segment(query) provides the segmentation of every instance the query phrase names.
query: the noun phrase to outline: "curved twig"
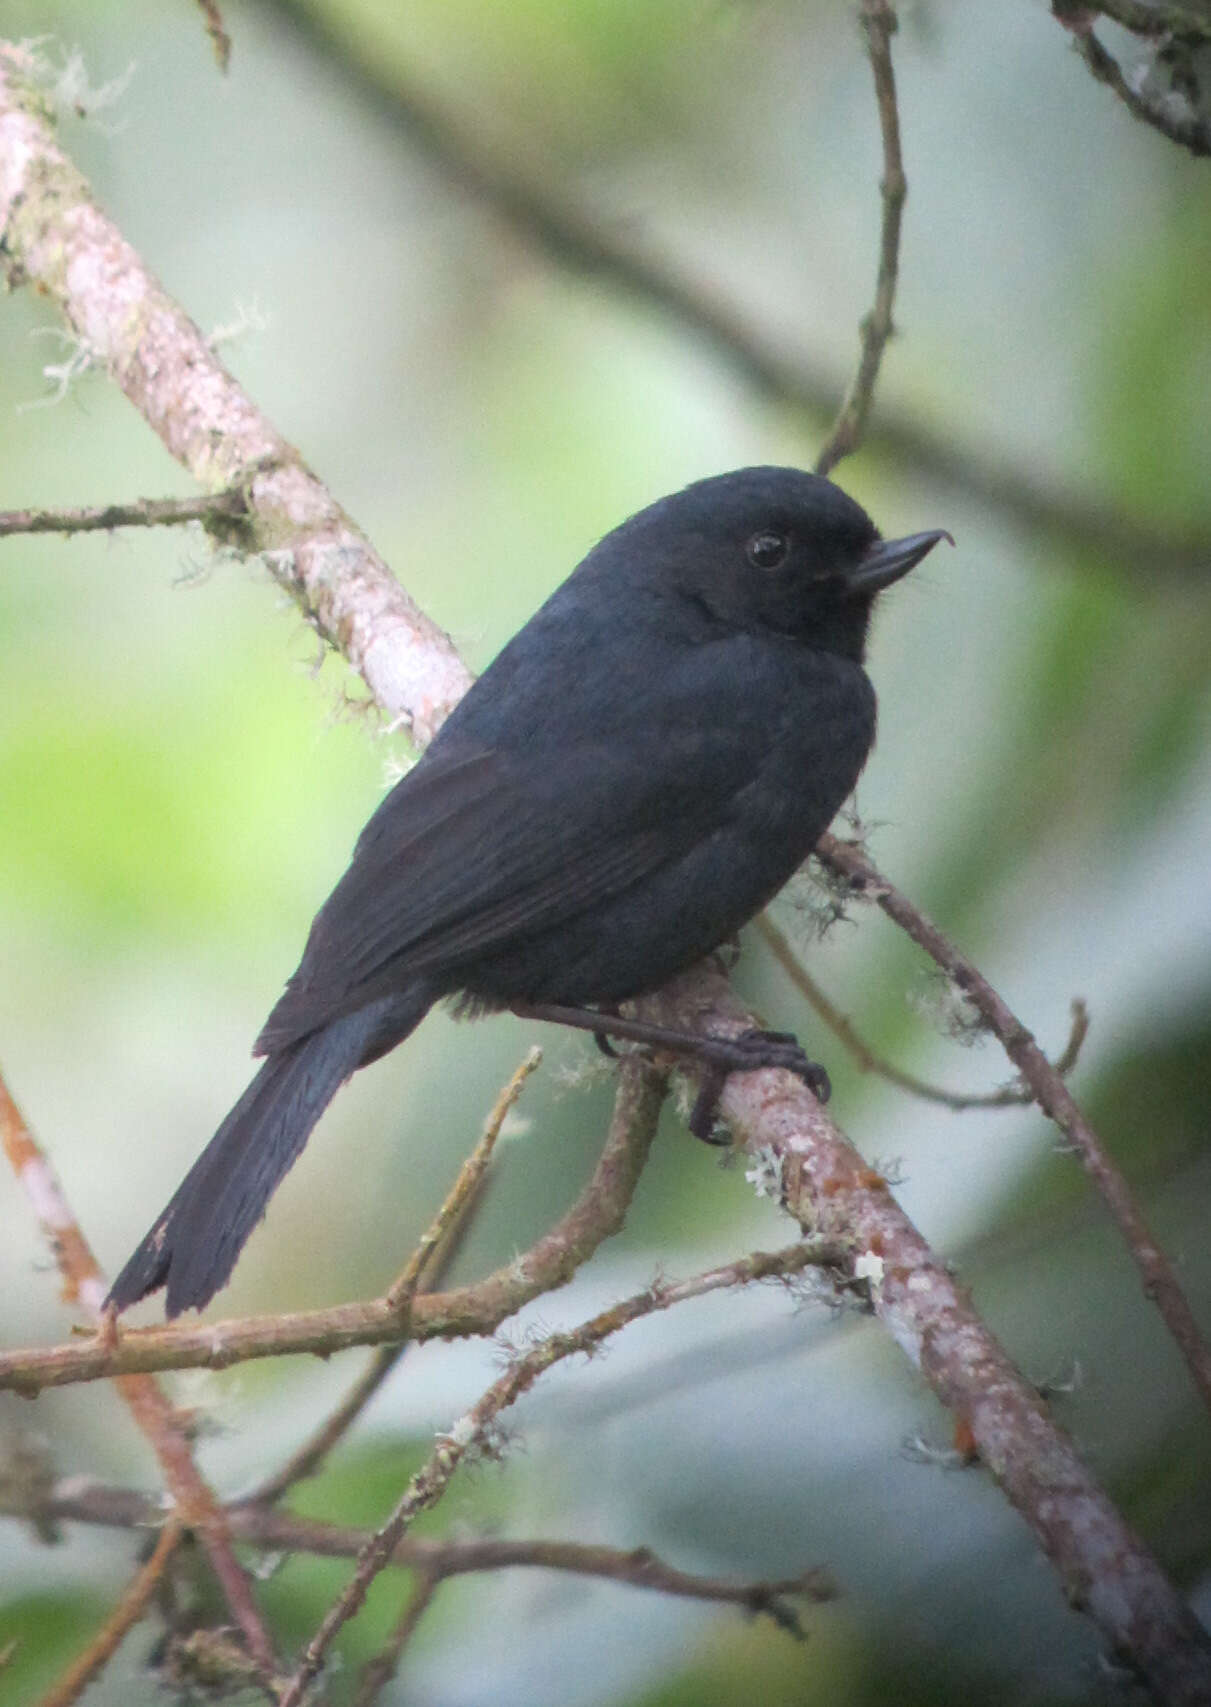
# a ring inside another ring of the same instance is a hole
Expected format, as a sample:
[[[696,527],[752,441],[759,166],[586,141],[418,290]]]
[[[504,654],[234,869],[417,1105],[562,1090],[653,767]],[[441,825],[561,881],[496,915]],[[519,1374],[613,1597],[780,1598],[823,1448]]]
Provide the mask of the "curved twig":
[[[782,930],[766,912],[757,921],[758,930],[792,983],[821,1019],[850,1052],[860,1071],[871,1073],[917,1097],[957,1112],[1029,1105],[1036,1101],[1035,1091],[1023,1084],[1013,1083],[988,1092],[954,1092],[928,1082],[884,1059],[873,1050],[846,1016],[835,1005],[809,973]],[[1071,1001],[1071,1028],[1064,1049],[1052,1064],[1055,1072],[1063,1079],[1074,1069],[1089,1030],[1089,1009],[1081,997]]]
[[[899,25],[889,0],[862,0],[860,14],[873,73],[883,148],[882,215],[879,258],[874,303],[861,324],[861,346],[857,369],[814,468],[817,474],[828,475],[837,463],[861,445],[884,350],[893,330],[893,308],[897,278],[901,225],[907,187],[903,166],[891,40]]]

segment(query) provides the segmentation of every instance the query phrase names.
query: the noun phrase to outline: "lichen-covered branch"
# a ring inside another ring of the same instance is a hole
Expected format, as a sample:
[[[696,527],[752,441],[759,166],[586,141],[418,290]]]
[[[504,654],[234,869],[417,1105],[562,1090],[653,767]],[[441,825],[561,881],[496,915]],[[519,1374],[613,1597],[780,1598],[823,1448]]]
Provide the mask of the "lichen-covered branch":
[[[1095,1618],[1116,1654],[1134,1666],[1159,1702],[1192,1707],[1211,1698],[1211,1640],[1138,1536],[1132,1532],[1039,1398],[977,1315],[963,1288],[900,1209],[884,1179],[870,1168],[799,1080],[787,1072],[732,1074],[722,1091],[721,1110],[739,1141],[766,1166],[786,1208],[812,1236],[846,1245],[852,1279],[867,1284],[874,1313],[973,1441],[981,1460],[1030,1527],[1056,1570],[1069,1601]],[[717,970],[703,966],[644,1005],[664,1024],[737,1036],[754,1024]]]
[[[105,369],[184,468],[209,492],[236,487],[245,494],[248,516],[231,524],[233,543],[261,555],[279,582],[297,599],[313,627],[360,672],[375,702],[394,720],[406,721],[420,744],[424,745],[471,680],[450,639],[420,610],[340,505],[232,378],[202,333],[170,297],[95,202],[87,184],[58,144],[38,85],[39,67],[30,49],[0,42],[0,268],[10,287],[29,283],[58,307],[87,358]]]

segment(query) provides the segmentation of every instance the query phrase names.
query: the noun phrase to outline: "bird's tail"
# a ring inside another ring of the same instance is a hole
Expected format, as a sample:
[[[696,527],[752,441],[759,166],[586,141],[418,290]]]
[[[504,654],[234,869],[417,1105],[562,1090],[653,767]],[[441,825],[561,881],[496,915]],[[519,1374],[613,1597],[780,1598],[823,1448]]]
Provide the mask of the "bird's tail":
[[[202,1308],[228,1280],[240,1252],[284,1176],[300,1154],[321,1114],[344,1080],[362,1063],[400,1041],[419,1021],[429,1002],[404,1004],[391,998],[340,1018],[269,1056],[112,1285],[106,1302],[121,1310],[166,1285],[166,1313],[171,1319],[187,1308]]]

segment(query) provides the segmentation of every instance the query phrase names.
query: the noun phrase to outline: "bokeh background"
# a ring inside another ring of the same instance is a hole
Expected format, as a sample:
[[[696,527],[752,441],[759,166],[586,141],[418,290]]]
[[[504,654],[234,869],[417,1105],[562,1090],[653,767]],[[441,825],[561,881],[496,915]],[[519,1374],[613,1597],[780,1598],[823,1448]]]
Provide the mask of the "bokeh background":
[[[606,527],[689,478],[759,460],[810,465],[828,420],[775,401],[697,335],[600,277],[567,270],[432,165],[391,103],[392,84],[427,90],[491,149],[724,299],[770,344],[844,387],[874,280],[880,155],[869,73],[851,8],[806,0],[314,1],[327,44],[292,3],[228,3],[232,72],[218,76],[195,8],[128,0],[4,0],[2,27],[121,90],[62,136],[131,241],[204,329],[243,327],[224,352],[245,386],[367,530],[412,592],[481,666]],[[872,654],[883,729],[858,798],[876,860],[968,948],[1048,1047],[1063,1045],[1072,996],[1088,998],[1094,1026],[1074,1082],[1210,1322],[1208,1111],[1211,1038],[1211,562],[1060,537],[1026,507],[997,505],[902,447],[916,434],[1157,532],[1211,535],[1211,177],[1092,83],[1040,0],[984,7],[906,4],[896,49],[909,193],[898,309],[874,421],[904,425],[838,471],[889,534],[945,524],[958,539],[882,602]],[[117,1267],[247,1079],[250,1043],[404,743],[383,733],[260,565],[214,555],[200,535],[164,532],[0,545],[0,1061],[106,1266]],[[649,1545],[684,1568],[770,1577],[826,1562],[844,1592],[808,1615],[809,1645],[723,1610],[522,1570],[445,1587],[389,1700],[443,1707],[520,1703],[1087,1702],[1112,1696],[1095,1639],[985,1476],[947,1472],[948,1421],[875,1326],[762,1290],[645,1321],[591,1366],[558,1371],[521,1408],[507,1462],[463,1475],[429,1528]],[[1076,1164],[1030,1111],[953,1115],[857,1074],[753,940],[737,976],[773,1023],[798,1030],[831,1066],[837,1114],[872,1159],[898,1168],[901,1198],[1032,1379],[1060,1383],[1056,1411],[1180,1584],[1211,1609],[1211,1469],[1206,1416]],[[376,1291],[397,1269],[536,1028],[432,1016],[403,1050],[342,1094],[252,1242],[217,1313],[305,1306]],[[70,356],[46,307],[27,293],[0,303],[0,505],[73,504],[188,490],[182,475],[104,376],[47,379]],[[630,1288],[788,1237],[774,1210],[669,1117],[624,1234],[529,1320],[569,1323]],[[611,1103],[590,1047],[555,1033],[455,1273],[466,1279],[527,1246],[584,1182]],[[777,913],[834,999],[899,1063],[954,1087],[993,1087],[1007,1075],[996,1048],[956,1045],[942,991],[885,920],[860,911],[819,942],[793,899]],[[93,1631],[137,1553],[132,1535],[68,1531],[52,1546],[14,1519],[0,1527],[0,1643],[17,1638],[10,1698],[31,1700]],[[381,1518],[430,1443],[493,1377],[492,1348],[432,1345],[409,1357],[298,1509],[350,1523]],[[225,1491],[245,1488],[295,1444],[361,1365],[358,1355],[176,1380],[205,1423],[202,1464]],[[86,1388],[0,1404],[0,1455],[44,1450],[56,1471],[155,1486],[150,1453],[110,1394]],[[69,1323],[18,1186],[0,1179],[0,1333],[7,1345],[62,1339]],[[345,1567],[294,1558],[261,1586],[279,1630],[301,1641],[338,1589]],[[88,1699],[130,1705],[159,1699],[142,1625]],[[398,1611],[399,1583],[382,1582],[345,1642],[341,1692]]]

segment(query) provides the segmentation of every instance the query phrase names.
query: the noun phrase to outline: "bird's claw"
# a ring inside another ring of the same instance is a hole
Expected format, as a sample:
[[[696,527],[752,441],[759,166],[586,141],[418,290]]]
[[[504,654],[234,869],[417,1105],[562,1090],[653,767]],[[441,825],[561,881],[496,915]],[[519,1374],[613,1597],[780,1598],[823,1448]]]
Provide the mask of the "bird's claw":
[[[698,1094],[689,1119],[689,1130],[697,1137],[709,1143],[726,1142],[714,1136],[718,1104],[726,1079],[731,1073],[773,1068],[790,1071],[802,1080],[822,1104],[828,1101],[831,1091],[830,1079],[824,1067],[811,1060],[793,1034],[753,1028],[729,1039],[716,1038],[704,1039],[704,1065]]]
[[[764,1067],[774,1067],[789,1071],[801,1079],[820,1103],[827,1103],[831,1095],[831,1083],[827,1071],[821,1064],[810,1059],[793,1033],[770,1031],[753,1028],[741,1034],[733,1041],[754,1055],[750,1068],[732,1068],[733,1071]]]

